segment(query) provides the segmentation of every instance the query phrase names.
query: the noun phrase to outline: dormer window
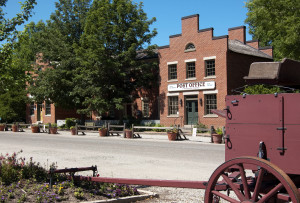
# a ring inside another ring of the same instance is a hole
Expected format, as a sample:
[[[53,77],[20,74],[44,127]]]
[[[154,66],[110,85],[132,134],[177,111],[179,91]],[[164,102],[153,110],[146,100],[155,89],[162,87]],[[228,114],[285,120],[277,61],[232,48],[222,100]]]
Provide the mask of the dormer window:
[[[196,49],[194,44],[192,43],[190,43],[186,45],[185,52],[195,51]]]

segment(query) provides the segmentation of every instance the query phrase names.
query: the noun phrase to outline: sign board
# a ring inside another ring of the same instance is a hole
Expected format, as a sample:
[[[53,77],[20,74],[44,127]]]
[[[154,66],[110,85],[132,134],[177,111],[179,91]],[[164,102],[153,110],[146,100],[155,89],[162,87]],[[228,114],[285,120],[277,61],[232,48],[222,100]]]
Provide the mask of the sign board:
[[[66,120],[57,120],[57,126],[59,127],[65,124],[66,124]]]
[[[176,91],[187,91],[198,90],[202,90],[215,89],[215,82],[213,81],[202,81],[197,82],[190,82],[186,83],[170,84],[168,86],[168,90],[169,92]]]
[[[192,136],[195,137],[196,137],[197,133],[197,128],[193,128]]]

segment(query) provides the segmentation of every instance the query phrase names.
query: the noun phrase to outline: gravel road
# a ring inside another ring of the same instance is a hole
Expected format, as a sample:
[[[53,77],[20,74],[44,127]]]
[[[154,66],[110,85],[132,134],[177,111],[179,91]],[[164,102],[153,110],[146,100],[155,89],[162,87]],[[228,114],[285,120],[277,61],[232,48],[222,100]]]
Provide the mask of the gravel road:
[[[142,135],[142,139],[126,139],[118,137],[109,137],[101,138],[95,133],[89,133],[84,136],[71,136],[69,132],[60,132],[56,135],[40,134],[33,134],[28,130],[21,133],[4,132],[0,132],[0,153],[11,153],[23,150],[22,157],[33,157],[35,161],[41,162],[42,165],[49,166],[52,162],[56,162],[60,168],[69,167],[77,167],[97,165],[100,175],[106,177],[153,179],[186,180],[208,180],[211,174],[217,166],[224,162],[224,145],[209,144],[210,138],[206,137],[189,137],[188,141],[169,142],[166,135]],[[204,190],[194,189],[168,188],[152,187],[146,187],[141,189],[154,192],[159,194],[159,198],[150,199],[143,202],[202,202],[203,198]]]

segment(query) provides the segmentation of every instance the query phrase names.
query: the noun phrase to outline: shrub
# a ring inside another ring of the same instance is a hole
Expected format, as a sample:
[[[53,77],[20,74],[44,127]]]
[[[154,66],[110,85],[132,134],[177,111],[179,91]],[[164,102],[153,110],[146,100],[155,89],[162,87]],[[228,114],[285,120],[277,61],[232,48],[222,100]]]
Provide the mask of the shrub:
[[[67,129],[71,129],[69,128],[76,125],[76,118],[66,118],[66,124],[65,124]]]
[[[199,133],[203,133],[208,131],[203,129],[207,129],[208,128],[205,124],[199,123],[196,125],[196,128],[201,128],[201,130],[196,131]]]
[[[163,129],[153,129],[153,131],[158,132],[165,132],[165,130]],[[154,127],[164,127],[164,125],[159,124],[155,124]]]

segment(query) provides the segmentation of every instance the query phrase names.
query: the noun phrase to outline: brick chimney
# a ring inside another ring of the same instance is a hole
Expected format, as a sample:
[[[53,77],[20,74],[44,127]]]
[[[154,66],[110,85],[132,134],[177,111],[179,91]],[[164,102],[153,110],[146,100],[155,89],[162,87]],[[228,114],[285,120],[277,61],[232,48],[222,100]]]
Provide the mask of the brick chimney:
[[[244,26],[238,26],[240,27],[229,28],[228,31],[229,39],[234,40],[238,40],[245,44],[246,40],[246,27]]]
[[[199,14],[194,14],[196,15],[185,16],[187,17],[182,17],[181,22],[182,20],[182,35],[186,34],[184,33],[198,32],[199,28]]]

